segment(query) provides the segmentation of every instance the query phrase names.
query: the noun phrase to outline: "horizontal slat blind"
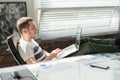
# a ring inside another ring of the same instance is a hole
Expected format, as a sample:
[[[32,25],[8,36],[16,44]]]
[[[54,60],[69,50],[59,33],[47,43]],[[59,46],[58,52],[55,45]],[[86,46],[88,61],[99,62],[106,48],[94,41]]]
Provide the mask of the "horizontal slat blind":
[[[119,27],[119,12],[118,7],[88,7],[90,8],[86,7],[81,8],[77,7],[75,8],[70,7],[72,8],[53,8],[49,9],[45,8],[42,9],[41,7],[41,16],[39,30],[39,36],[43,39],[51,39],[63,37],[71,36],[75,37],[77,30],[77,29],[79,26],[83,29],[82,34],[85,35],[94,34],[98,34],[104,32],[117,31]],[[58,1],[58,4],[60,1],[63,2],[68,2],[68,1],[60,0],[42,0],[42,4],[44,5],[48,5],[50,3],[48,2],[47,4],[47,1]],[[68,0],[71,1],[76,2],[80,0]]]
[[[91,7],[104,6],[119,6],[120,2],[119,4],[119,0],[38,0],[38,3],[37,1],[39,9],[42,5],[42,9],[43,8],[59,8],[72,7]],[[39,5],[40,3],[41,5]]]

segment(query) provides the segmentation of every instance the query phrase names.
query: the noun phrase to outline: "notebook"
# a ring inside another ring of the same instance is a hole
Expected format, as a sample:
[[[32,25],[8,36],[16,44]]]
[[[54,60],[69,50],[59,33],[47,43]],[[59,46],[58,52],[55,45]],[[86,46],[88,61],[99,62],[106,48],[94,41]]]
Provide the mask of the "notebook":
[[[76,36],[76,40],[74,44],[72,44],[69,46],[63,49],[62,48],[62,52],[58,53],[57,58],[63,58],[79,50],[80,42],[80,38],[82,33],[82,29],[79,27],[78,26]]]

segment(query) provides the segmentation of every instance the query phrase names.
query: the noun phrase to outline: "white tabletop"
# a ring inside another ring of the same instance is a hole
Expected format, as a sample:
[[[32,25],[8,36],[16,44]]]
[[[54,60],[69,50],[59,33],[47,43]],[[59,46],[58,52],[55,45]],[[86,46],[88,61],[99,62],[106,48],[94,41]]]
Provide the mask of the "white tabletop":
[[[87,55],[75,57],[73,57],[61,59],[50,61],[44,62],[40,62],[35,64],[31,64],[27,65],[17,66],[5,68],[1,68],[0,71],[0,76],[2,77],[6,77],[2,80],[4,80],[8,78],[13,76],[11,76],[13,72],[17,71],[20,75],[24,77],[25,76],[31,76],[36,79],[33,80],[120,80],[120,53],[108,54],[110,53],[102,55],[104,54]],[[91,65],[93,66],[90,66]]]

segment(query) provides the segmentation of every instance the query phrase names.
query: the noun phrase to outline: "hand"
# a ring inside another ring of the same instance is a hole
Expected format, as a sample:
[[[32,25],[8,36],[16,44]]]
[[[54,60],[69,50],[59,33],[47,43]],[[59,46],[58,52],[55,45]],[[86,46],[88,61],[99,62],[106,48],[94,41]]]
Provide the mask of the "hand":
[[[58,49],[53,50],[51,53],[55,55],[56,56],[58,56],[56,55],[62,51],[60,48],[56,48]]]

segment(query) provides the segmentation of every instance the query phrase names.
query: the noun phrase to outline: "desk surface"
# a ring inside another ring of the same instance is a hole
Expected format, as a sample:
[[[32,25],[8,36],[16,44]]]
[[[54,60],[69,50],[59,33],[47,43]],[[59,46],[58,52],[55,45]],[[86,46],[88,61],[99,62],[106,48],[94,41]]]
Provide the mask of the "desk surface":
[[[120,53],[109,54],[109,53],[104,54],[100,53],[101,54],[89,55],[80,56],[76,57],[73,57],[61,59],[51,61],[36,63],[37,64],[33,64],[18,66],[5,68],[1,68],[0,71],[0,75],[1,77],[5,77],[4,75],[8,74],[9,78],[12,72],[18,71],[19,72],[21,76],[26,76],[24,75],[32,76],[32,77],[37,79],[38,80],[101,80],[118,80],[120,79],[119,74],[120,76]],[[109,67],[108,69],[104,69],[103,67]],[[95,66],[95,67],[92,67],[90,66],[91,64]],[[7,80],[7,76],[4,80]],[[96,67],[97,65],[99,67]]]

